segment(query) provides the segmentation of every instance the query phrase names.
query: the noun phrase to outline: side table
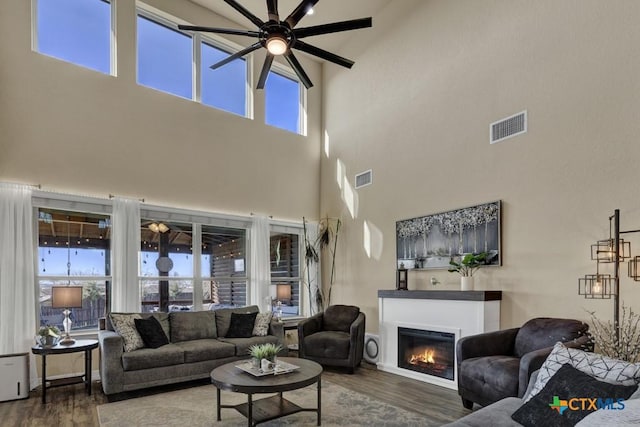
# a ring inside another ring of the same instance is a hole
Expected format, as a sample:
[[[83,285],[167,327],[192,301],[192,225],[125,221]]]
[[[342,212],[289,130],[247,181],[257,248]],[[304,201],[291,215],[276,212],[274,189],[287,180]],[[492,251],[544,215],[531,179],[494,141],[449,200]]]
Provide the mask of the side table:
[[[87,394],[91,396],[91,386],[92,350],[98,347],[98,340],[76,340],[74,344],[70,345],[58,345],[50,347],[43,347],[39,345],[32,346],[32,354],[41,355],[42,359],[42,404],[46,403],[46,392],[48,388],[68,385],[80,383],[84,383]],[[61,378],[53,380],[47,380],[46,369],[46,360],[48,355],[54,355],[72,353],[77,352],[85,352],[85,371],[84,375]]]
[[[295,318],[282,318],[283,328],[285,333],[290,330],[297,330],[298,323],[306,318],[302,317],[297,317]],[[288,345],[287,346],[289,351],[298,352],[298,343],[293,343]],[[297,338],[297,331],[296,333],[296,340]]]

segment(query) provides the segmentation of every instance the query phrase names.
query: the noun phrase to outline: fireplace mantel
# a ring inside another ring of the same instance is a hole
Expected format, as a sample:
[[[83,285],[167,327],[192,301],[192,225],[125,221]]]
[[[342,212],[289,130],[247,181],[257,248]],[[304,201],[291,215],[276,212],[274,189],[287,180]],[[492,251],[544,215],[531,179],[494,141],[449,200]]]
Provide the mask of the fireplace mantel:
[[[502,291],[470,291],[448,290],[378,290],[378,298],[395,298],[418,299],[449,300],[472,301],[494,301],[502,299]]]
[[[498,330],[500,326],[500,307],[502,296],[502,291],[489,290],[485,291],[425,290],[378,290],[379,314],[380,354],[378,369],[450,388],[457,389],[457,369],[454,380],[450,380],[401,368],[398,364],[398,328],[402,327],[451,333],[455,335],[455,341],[465,336]]]

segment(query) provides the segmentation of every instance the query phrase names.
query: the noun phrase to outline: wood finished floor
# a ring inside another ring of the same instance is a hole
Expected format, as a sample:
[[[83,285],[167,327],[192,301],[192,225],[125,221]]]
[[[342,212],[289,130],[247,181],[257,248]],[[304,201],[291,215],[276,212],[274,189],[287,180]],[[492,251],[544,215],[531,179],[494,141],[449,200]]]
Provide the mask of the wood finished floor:
[[[375,366],[363,362],[363,366],[357,370],[355,374],[350,375],[341,370],[328,368],[323,373],[323,379],[368,396],[423,415],[429,419],[445,424],[471,412],[463,408],[457,392],[430,384],[377,370]],[[29,399],[19,400],[0,403],[0,427],[22,426],[27,427],[76,426],[81,427],[99,426],[96,406],[110,402],[103,393],[99,382],[94,381],[91,396],[86,395],[82,384],[54,388],[47,391],[47,404],[41,404],[41,393],[39,388],[32,392]],[[129,393],[118,399],[136,397],[178,389],[195,385],[194,382]],[[196,385],[209,383],[204,380]]]

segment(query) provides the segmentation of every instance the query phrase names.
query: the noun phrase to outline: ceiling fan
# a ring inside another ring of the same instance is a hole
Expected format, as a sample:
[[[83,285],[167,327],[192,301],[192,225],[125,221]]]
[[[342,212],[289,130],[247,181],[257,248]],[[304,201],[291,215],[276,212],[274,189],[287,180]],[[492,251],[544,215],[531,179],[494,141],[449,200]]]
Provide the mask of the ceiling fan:
[[[278,13],[277,0],[266,0],[269,21],[264,22],[240,4],[235,0],[223,0],[258,27],[257,31],[242,30],[186,25],[178,25],[179,29],[184,30],[246,36],[258,38],[257,42],[210,66],[210,68],[216,69],[262,47],[266,48],[267,52],[257,86],[258,89],[263,89],[270,69],[275,56],[283,55],[307,89],[314,85],[291,50],[296,49],[350,69],[354,65],[352,61],[299,40],[305,37],[372,27],[372,17],[325,24],[302,28],[294,28],[298,23],[312,8],[320,0],[303,0],[285,20],[281,21]]]

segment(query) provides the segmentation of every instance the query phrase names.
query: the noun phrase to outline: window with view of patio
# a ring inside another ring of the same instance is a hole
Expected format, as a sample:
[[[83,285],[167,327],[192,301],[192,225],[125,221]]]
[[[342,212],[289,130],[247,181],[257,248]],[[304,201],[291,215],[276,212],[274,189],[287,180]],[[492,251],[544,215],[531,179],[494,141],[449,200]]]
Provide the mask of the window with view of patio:
[[[247,306],[247,273],[246,250],[246,230],[233,228],[208,226],[202,226],[202,249],[201,274],[203,286],[203,302],[212,308],[236,306]]]
[[[194,281],[193,250],[193,228],[192,224],[173,222],[158,222],[151,220],[141,219],[140,279],[143,312],[157,311],[170,311],[191,310],[193,306],[193,285]]]
[[[109,215],[38,208],[38,265],[37,278],[39,285],[40,325],[54,325],[62,330],[63,309],[51,307],[51,286],[83,286],[83,299],[82,308],[71,308],[72,330],[80,330],[97,329],[100,318],[106,314],[106,293],[111,279],[110,264],[110,234],[111,228]]]
[[[195,223],[164,222],[147,219],[141,219],[140,279],[143,310],[148,312],[157,311],[189,311],[200,305],[204,310],[221,307],[242,306],[247,305],[246,242],[246,229],[214,226]],[[201,288],[194,288],[194,284],[200,284]]]
[[[284,317],[291,317],[300,314],[300,285],[301,281],[300,272],[300,250],[299,246],[300,238],[299,234],[283,232],[272,231],[270,238],[270,256],[271,284],[270,293],[272,300],[272,310],[275,315],[281,314]]]

